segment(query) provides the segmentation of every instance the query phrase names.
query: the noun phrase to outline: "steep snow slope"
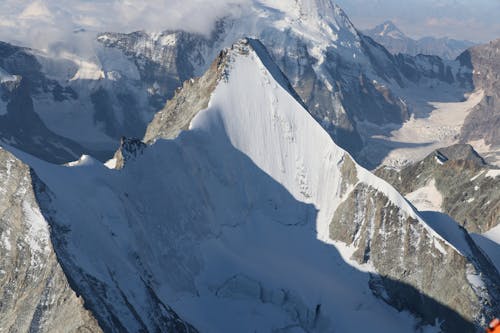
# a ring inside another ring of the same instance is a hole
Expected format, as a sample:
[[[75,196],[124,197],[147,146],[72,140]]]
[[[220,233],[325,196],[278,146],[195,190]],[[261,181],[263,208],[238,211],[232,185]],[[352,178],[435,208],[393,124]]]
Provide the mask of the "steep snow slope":
[[[364,121],[378,125],[389,123],[399,125],[409,117],[409,108],[400,97],[392,92],[393,87],[408,87],[409,83],[419,84],[420,78],[427,85],[447,79],[463,83],[458,71],[447,63],[429,64],[426,58],[418,66],[408,61],[399,61],[379,45],[359,34],[344,12],[331,1],[291,1],[253,1],[241,11],[245,14],[228,17],[218,22],[215,30],[209,37],[174,31],[166,31],[159,35],[143,33],[121,34],[106,33],[99,36],[98,40],[110,48],[121,50],[136,63],[143,77],[149,85],[162,87],[179,86],[183,76],[202,75],[221,48],[230,46],[237,39],[248,35],[257,37],[271,53],[275,61],[287,76],[313,116],[341,146],[357,154],[364,144],[365,134],[358,129],[358,124]],[[166,38],[170,43],[162,43]],[[426,66],[425,70],[417,67]]]
[[[483,234],[473,234],[471,235],[474,240],[487,254],[491,259],[497,270],[500,271],[500,224]]]
[[[286,79],[258,41],[242,41],[223,53],[217,84],[213,89],[207,108],[195,116],[188,131],[171,141],[159,139],[150,147],[128,141],[123,141],[121,170],[112,170],[88,157],[70,167],[51,165],[18,152],[34,169],[39,178],[35,181],[37,197],[50,224],[55,249],[64,270],[106,331],[168,330],[213,332],[230,331],[254,331],[315,332],[350,331],[354,322],[369,322],[374,332],[404,332],[416,330],[417,321],[407,312],[398,312],[386,302],[401,310],[410,310],[425,324],[440,322],[444,331],[467,327],[473,330],[472,322],[481,323],[497,305],[495,287],[496,275],[483,269],[480,256],[476,259],[444,239],[424,222],[405,199],[390,186],[353,162],[349,155],[335,145],[328,135],[293,96]],[[467,275],[474,275],[483,282],[479,287],[467,281]],[[358,226],[350,241],[349,230],[343,232],[345,226]],[[343,257],[370,274],[359,271],[344,261]],[[444,263],[453,270],[435,269]],[[351,200],[358,195],[366,195],[366,200]],[[482,308],[482,302],[490,302],[491,308]],[[357,260],[359,251],[365,253],[363,260]]]
[[[34,88],[27,93],[33,102],[33,112],[53,134],[58,135],[61,146],[80,153],[89,153],[102,160],[111,156],[118,144],[121,136],[141,137],[154,114],[185,80],[204,73],[221,48],[230,46],[235,40],[249,35],[259,38],[270,51],[274,59],[285,73],[313,116],[341,146],[349,151],[364,165],[376,167],[393,147],[392,142],[375,151],[370,145],[367,152],[362,150],[372,136],[391,136],[384,124],[399,128],[420,105],[409,98],[414,90],[423,87],[439,87],[452,93],[425,96],[424,110],[430,100],[437,102],[457,102],[471,89],[470,69],[463,69],[456,63],[443,61],[432,57],[394,57],[381,46],[358,32],[344,12],[330,0],[308,0],[264,1],[252,0],[240,5],[231,15],[218,21],[213,32],[203,35],[177,31],[157,33],[136,32],[128,34],[104,33],[98,36],[97,41],[89,42],[92,32],[80,31],[71,35],[77,45],[89,45],[84,53],[58,44],[51,53],[22,50],[37,60],[24,63],[15,61],[16,57],[8,56],[0,62],[21,64],[24,70],[1,67],[11,73],[28,79]],[[24,145],[22,134],[2,133],[4,141]],[[57,162],[66,162],[77,157],[58,151]],[[68,140],[78,143],[81,147],[69,147]],[[366,124],[375,126],[376,132],[366,130]],[[37,156],[47,159],[46,153]],[[30,149],[30,153],[37,153],[37,149]]]

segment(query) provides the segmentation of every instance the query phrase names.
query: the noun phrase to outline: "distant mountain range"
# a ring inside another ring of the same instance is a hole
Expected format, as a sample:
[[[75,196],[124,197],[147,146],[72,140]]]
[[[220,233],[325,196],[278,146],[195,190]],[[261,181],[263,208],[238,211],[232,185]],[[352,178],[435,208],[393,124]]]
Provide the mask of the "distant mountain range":
[[[424,37],[417,40],[411,38],[407,36],[391,21],[386,21],[372,29],[363,31],[363,33],[372,38],[377,42],[381,44],[394,54],[403,53],[413,55],[423,54],[428,55],[436,55],[445,59],[453,60],[464,51],[475,44],[470,41],[453,39],[446,37],[439,38],[431,37]]]

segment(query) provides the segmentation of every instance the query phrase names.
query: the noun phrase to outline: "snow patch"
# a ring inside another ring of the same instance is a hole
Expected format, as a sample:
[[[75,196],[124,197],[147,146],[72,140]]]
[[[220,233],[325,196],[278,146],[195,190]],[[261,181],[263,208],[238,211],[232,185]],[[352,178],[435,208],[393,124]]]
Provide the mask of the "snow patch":
[[[419,211],[428,211],[426,210],[435,211],[442,211],[441,207],[443,200],[442,194],[438,190],[435,185],[435,180],[433,177],[425,186],[418,189],[413,192],[407,194],[406,197]]]
[[[484,282],[479,275],[475,274],[468,273],[466,276],[466,277],[469,282],[475,289],[480,290],[485,289],[486,287],[484,283]]]
[[[3,247],[7,250],[5,251],[10,252],[12,248],[11,246],[10,239],[10,229],[7,229],[3,231],[1,235],[1,240],[3,244]]]
[[[483,236],[493,241],[499,245],[500,245],[500,225],[498,225],[485,233],[484,232]]]
[[[442,159],[437,156],[435,156],[435,158],[436,162],[440,165],[443,165],[444,163],[444,161],[440,160]]]
[[[116,164],[117,162],[116,158],[113,158],[109,160],[104,163],[105,166],[110,169],[114,169],[116,168]]]
[[[485,175],[485,177],[495,178],[499,176],[500,176],[500,169],[490,169]]]
[[[49,253],[50,249],[50,237],[49,232],[48,225],[41,213],[39,209],[32,206],[32,205],[25,201],[22,205],[24,216],[26,217],[25,222],[28,226],[28,230],[27,239],[31,254],[31,265],[33,266],[37,264],[37,257]]]
[[[475,242],[487,255],[491,260],[493,264],[494,264],[498,271],[500,271],[500,226],[499,224],[485,233],[481,234],[471,234],[471,236]]]
[[[70,167],[85,166],[99,164],[101,163],[93,158],[93,157],[83,154],[77,161],[73,161],[66,164],[66,166]]]

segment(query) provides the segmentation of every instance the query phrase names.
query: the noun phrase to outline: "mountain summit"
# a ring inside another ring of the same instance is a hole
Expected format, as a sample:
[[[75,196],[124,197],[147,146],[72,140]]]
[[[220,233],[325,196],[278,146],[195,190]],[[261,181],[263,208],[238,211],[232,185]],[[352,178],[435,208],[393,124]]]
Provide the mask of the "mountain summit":
[[[453,60],[468,48],[475,44],[474,42],[458,40],[445,37],[440,38],[430,37],[423,37],[417,40],[407,36],[391,21],[386,21],[372,29],[364,30],[363,33],[372,38],[377,42],[381,44],[394,54],[402,53],[415,56],[419,54],[431,55],[435,55],[444,59]]]
[[[122,139],[122,162],[119,169],[110,169],[89,157],[69,166],[51,165],[18,152],[18,156],[32,167],[35,193],[43,218],[39,223],[50,225],[50,238],[65,274],[103,329],[110,332],[126,331],[235,332],[250,328],[254,331],[303,331],[316,332],[351,331],[354,319],[369,323],[374,331],[405,332],[437,323],[446,333],[465,328],[471,331],[497,308],[498,273],[488,269],[485,258],[468,239],[467,233],[458,229],[434,230],[394,188],[358,165],[345,151],[338,147],[298,100],[290,84],[261,43],[253,39],[243,39],[221,53],[202,77],[186,83],[148,129],[150,145],[144,146],[132,140]],[[444,262],[450,270],[435,269]]]
[[[375,35],[382,36],[387,36],[394,39],[407,39],[408,37],[402,32],[397,27],[392,21],[385,21],[385,22],[377,26],[371,30],[370,29],[368,35],[370,36]]]

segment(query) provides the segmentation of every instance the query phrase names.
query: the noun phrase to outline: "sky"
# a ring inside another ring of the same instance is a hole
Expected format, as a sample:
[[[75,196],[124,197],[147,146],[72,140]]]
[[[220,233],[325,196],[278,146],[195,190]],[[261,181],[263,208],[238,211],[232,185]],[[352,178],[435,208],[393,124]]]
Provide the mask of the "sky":
[[[157,31],[180,28],[194,32],[209,33],[216,19],[239,10],[247,4],[258,0],[96,0],[0,0],[0,40],[44,50],[55,43],[75,38],[72,32],[82,28],[92,32],[112,31],[117,32],[129,32],[138,30]],[[406,34],[412,37],[431,36],[446,36],[480,42],[500,38],[500,0],[336,0],[359,29],[370,28],[389,19],[393,21]]]
[[[376,0],[337,0],[336,2],[344,9],[355,25],[359,29],[371,28],[387,20],[391,20],[407,35],[415,38],[427,36],[441,37],[445,36],[457,39],[465,39],[477,42],[486,42],[500,37],[500,0]]]

